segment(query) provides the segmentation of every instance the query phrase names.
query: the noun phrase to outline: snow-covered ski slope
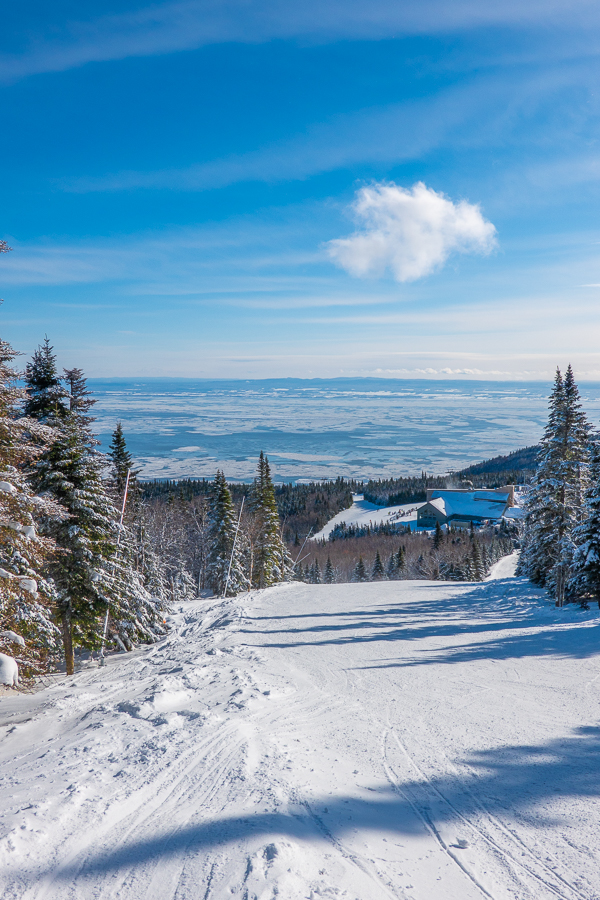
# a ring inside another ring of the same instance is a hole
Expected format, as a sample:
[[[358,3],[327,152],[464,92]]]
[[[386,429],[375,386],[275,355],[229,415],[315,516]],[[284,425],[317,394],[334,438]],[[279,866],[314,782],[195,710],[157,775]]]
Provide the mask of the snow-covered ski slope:
[[[589,900],[600,897],[600,706],[599,611],[556,610],[518,578],[497,578],[486,583],[394,582],[354,585],[285,585],[224,602],[196,602],[178,608],[172,633],[161,644],[132,656],[114,656],[105,669],[88,670],[33,695],[0,697],[0,767],[1,779],[0,896],[33,900],[254,900],[300,900],[306,898],[460,900],[488,898]]]
[[[327,539],[334,528],[341,523],[348,525],[367,526],[378,526],[382,524],[416,524],[418,507],[423,505],[422,501],[387,507],[382,507],[365,500],[363,494],[353,494],[353,505],[332,517],[318,533],[310,538],[316,540]]]

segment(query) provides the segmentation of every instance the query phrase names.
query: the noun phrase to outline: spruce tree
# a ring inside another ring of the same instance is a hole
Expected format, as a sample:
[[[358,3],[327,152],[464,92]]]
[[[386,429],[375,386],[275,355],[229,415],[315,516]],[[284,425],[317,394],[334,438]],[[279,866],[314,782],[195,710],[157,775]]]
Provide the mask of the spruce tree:
[[[398,575],[399,578],[403,577],[405,571],[406,565],[406,558],[404,546],[400,546],[397,555],[397,562],[396,566]]]
[[[60,420],[65,418],[67,414],[67,406],[65,402],[68,393],[61,384],[61,380],[58,374],[56,358],[47,336],[44,343],[37,348],[33,355],[31,362],[27,364],[25,372],[26,393],[27,395],[24,406],[25,415],[44,423],[50,423],[54,420]]]
[[[552,391],[549,400],[549,409],[548,420],[540,446],[535,474],[525,502],[526,515],[523,526],[521,540],[522,548],[517,570],[517,574],[524,574],[535,584],[543,587],[554,563],[556,554],[556,538],[554,530],[556,499],[561,449],[559,437],[561,410],[564,404],[564,385],[560,369],[557,368]]]
[[[313,566],[313,579],[312,583],[317,584],[321,584],[321,572],[318,559],[315,559]]]
[[[252,585],[260,589],[290,579],[293,567],[292,562],[281,536],[281,530],[274,489],[267,458],[261,450],[257,475],[254,481],[250,499],[250,505],[256,521],[257,533],[254,545],[252,573]]]
[[[483,580],[485,573],[479,542],[474,538],[471,548],[471,580],[479,582]]]
[[[333,566],[331,562],[330,556],[328,553],[324,574],[323,580],[325,584],[333,584],[335,581],[335,572]]]
[[[96,649],[101,643],[103,622],[108,609],[109,640],[122,647],[130,647],[133,641],[151,639],[164,632],[162,625],[162,602],[147,592],[135,563],[130,533],[126,530],[119,535],[119,513],[112,501],[102,480],[105,458],[95,450],[97,441],[90,432],[87,408],[74,403],[73,409],[66,410],[64,418],[52,420],[57,424],[55,441],[38,459],[34,484],[39,491],[48,493],[69,512],[69,518],[57,523],[48,523],[46,530],[56,541],[59,551],[52,563],[51,570],[57,590],[57,608],[62,632],[67,674],[74,673],[74,646]],[[78,396],[85,397],[85,380],[78,374]]]
[[[371,578],[372,581],[377,581],[382,580],[385,576],[385,572],[379,551],[377,551],[376,554],[372,569]]]
[[[443,532],[440,525],[439,521],[436,520],[435,532],[434,537],[433,545],[435,550],[439,549],[443,541]]]
[[[132,482],[138,473],[134,471],[133,459],[127,448],[121,422],[119,421],[116,426],[114,431],[108,453],[113,465],[113,479],[115,490],[118,496],[122,496],[124,492],[127,478],[128,471],[130,474],[130,484],[133,488]]]
[[[362,556],[360,556],[353,573],[352,581],[360,583],[368,581],[368,577]]]
[[[573,532],[581,524],[583,516],[583,500],[587,467],[587,446],[590,427],[581,406],[580,397],[570,365],[564,379],[558,368],[550,401],[549,417],[538,458],[538,468],[527,500],[519,573],[527,575],[534,583],[547,588],[556,598],[557,605],[562,605],[570,575],[574,549]]]
[[[235,513],[230,491],[223,472],[217,471],[214,482],[210,516],[207,582],[216,596],[223,596],[227,587],[227,596],[233,596],[248,589],[250,585],[243,565],[241,536],[238,532],[238,518]]]
[[[386,567],[386,576],[388,580],[393,580],[397,578],[397,559],[396,554],[392,553],[389,558]]]
[[[590,444],[588,483],[584,504],[584,520],[573,532],[575,547],[571,580],[568,586],[568,594],[570,598],[579,600],[582,606],[586,606],[588,598],[597,601],[600,608],[600,435],[595,435]]]
[[[111,576],[110,563],[116,552],[118,513],[105,493],[101,480],[101,468],[77,420],[71,417],[63,424],[58,437],[38,462],[36,480],[38,491],[49,492],[70,513],[70,518],[49,529],[62,552],[57,556],[51,569],[58,592],[58,611],[63,637],[67,674],[74,673],[74,648],[76,644],[91,648],[98,644],[99,620],[107,606],[106,589]]]
[[[0,340],[0,651],[15,658],[23,675],[28,676],[43,673],[57,661],[60,648],[60,633],[54,621],[55,587],[45,576],[48,563],[56,549],[53,540],[40,536],[39,531],[44,521],[57,521],[67,513],[48,497],[34,495],[27,479],[27,473],[54,435],[52,431],[34,420],[23,417],[21,411],[26,394],[18,385],[19,373],[12,366],[17,354],[7,342]]]
[[[91,397],[91,393],[87,387],[87,381],[82,370],[78,368],[71,369],[63,369],[64,379],[66,386],[66,399],[70,413],[77,417],[82,424],[87,427],[95,420],[87,414],[96,401]]]

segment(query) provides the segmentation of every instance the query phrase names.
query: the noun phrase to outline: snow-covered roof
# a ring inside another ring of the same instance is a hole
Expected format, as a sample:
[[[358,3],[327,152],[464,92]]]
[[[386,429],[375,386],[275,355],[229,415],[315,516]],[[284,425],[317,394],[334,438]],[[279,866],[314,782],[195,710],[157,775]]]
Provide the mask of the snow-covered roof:
[[[474,517],[486,519],[497,519],[503,515],[509,495],[505,493],[501,495],[486,491],[463,492],[459,491],[439,491],[440,496],[433,497],[428,504],[433,506],[441,513],[448,518],[453,516],[469,518]],[[494,499],[487,499],[493,495]]]
[[[520,519],[524,518],[525,514],[525,510],[521,507],[516,506],[510,508],[506,510],[504,514],[504,518],[511,519]]]

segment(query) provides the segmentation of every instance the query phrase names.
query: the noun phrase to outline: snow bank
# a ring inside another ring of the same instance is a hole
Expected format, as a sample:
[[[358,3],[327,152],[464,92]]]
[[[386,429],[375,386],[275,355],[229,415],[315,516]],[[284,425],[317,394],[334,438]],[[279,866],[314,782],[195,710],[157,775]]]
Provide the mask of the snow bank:
[[[18,665],[14,658],[0,652],[0,684],[17,687],[19,682],[18,673]]]
[[[523,581],[498,576],[488,583],[389,582],[355,585],[285,585],[222,602],[204,600],[178,606],[169,637],[141,652],[110,656],[106,666],[63,679],[35,695],[0,695],[0,895],[21,900],[140,900],[222,900],[226,898],[372,900],[597,900],[600,835],[597,827],[600,687],[599,612],[559,609]]]

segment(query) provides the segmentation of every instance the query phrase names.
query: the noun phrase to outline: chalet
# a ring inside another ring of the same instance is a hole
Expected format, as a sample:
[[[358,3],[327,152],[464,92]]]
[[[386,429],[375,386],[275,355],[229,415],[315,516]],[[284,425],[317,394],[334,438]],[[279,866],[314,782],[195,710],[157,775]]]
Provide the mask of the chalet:
[[[427,502],[417,509],[417,527],[434,528],[437,521],[441,525],[453,525],[457,527],[468,527],[472,524],[478,525],[488,522],[499,522],[507,510],[514,506],[514,485],[510,485],[494,490],[440,490],[428,489],[427,494]]]

